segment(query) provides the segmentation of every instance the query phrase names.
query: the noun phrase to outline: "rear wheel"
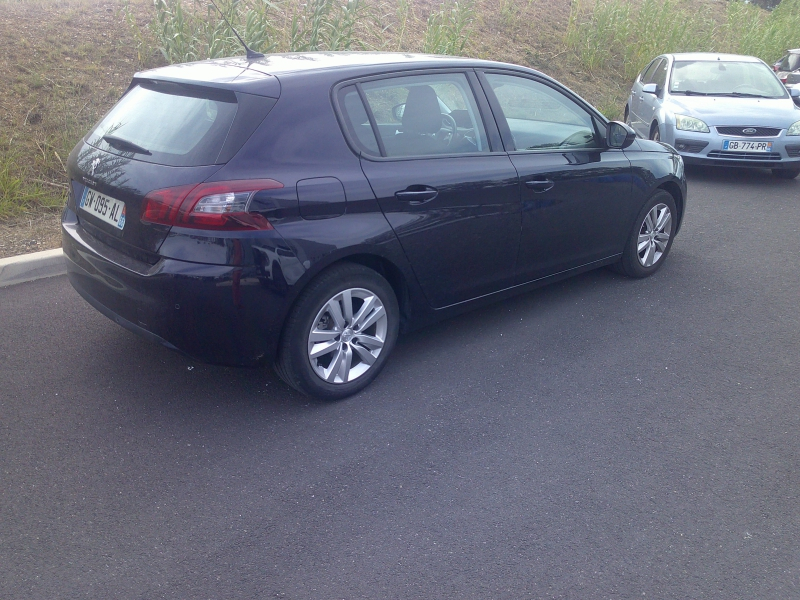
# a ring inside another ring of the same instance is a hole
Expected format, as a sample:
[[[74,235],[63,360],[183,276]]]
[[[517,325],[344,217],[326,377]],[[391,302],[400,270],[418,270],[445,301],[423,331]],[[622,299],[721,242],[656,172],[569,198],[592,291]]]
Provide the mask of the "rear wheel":
[[[323,273],[303,291],[285,324],[275,368],[281,378],[288,384],[303,393],[326,399],[338,399],[354,394],[368,385],[378,374],[385,364],[397,338],[399,326],[399,309],[395,295],[389,283],[375,271],[357,264],[345,263],[333,267]]]
[[[620,261],[615,267],[616,270],[630,277],[641,278],[649,276],[656,272],[664,262],[671,247],[677,222],[677,212],[673,197],[666,191],[658,190],[651,197],[642,209],[637,217]]]
[[[772,169],[772,173],[775,177],[783,179],[795,179],[800,173],[800,169]]]

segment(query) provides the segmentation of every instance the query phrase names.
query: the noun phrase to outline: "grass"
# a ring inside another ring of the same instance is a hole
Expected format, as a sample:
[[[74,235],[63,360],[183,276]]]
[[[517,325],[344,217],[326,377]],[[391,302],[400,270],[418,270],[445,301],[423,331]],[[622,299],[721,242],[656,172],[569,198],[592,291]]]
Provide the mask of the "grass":
[[[800,0],[785,0],[771,13],[742,0],[732,0],[725,5],[697,2],[693,0],[646,0],[636,3],[625,0],[575,0],[571,9],[565,40],[567,47],[576,54],[583,66],[591,71],[620,70],[630,80],[655,56],[662,53],[693,51],[726,52],[756,56],[770,63],[780,57],[786,49],[800,45]]]
[[[99,7],[89,0],[52,0],[48,1],[4,3],[0,16],[0,67],[5,85],[0,86],[0,222],[21,219],[63,207],[67,189],[65,163],[72,148],[89,127],[115,102],[128,83],[135,60],[129,51],[129,36],[119,31],[117,11]],[[95,17],[87,22],[86,14]]]

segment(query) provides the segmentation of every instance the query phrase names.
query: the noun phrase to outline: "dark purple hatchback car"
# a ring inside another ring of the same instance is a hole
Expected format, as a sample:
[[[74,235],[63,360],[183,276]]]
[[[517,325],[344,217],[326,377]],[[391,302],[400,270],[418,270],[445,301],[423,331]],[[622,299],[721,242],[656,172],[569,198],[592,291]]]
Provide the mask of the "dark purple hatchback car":
[[[172,66],[137,74],[122,99],[77,146],[69,157],[70,196],[63,217],[63,242],[71,284],[92,305],[125,328],[206,362],[239,365],[274,363],[282,379],[303,392],[326,398],[344,397],[365,387],[384,366],[399,333],[554,280],[609,264],[633,278],[648,276],[662,266],[685,213],[686,189],[682,159],[668,146],[637,138],[625,124],[608,121],[584,101],[547,76],[515,65],[448,57],[375,53],[311,53],[210,61]]]

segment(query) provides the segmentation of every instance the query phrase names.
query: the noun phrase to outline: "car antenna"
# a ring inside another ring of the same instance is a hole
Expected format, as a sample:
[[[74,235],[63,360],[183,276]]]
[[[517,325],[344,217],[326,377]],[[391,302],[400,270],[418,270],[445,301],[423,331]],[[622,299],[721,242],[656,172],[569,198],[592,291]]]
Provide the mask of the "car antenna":
[[[263,53],[253,51],[251,48],[250,49],[235,29],[228,20],[223,12],[219,8],[213,0],[209,0],[214,7],[220,14],[225,22],[245,49],[246,51],[246,57],[248,60],[252,60],[265,57]]]

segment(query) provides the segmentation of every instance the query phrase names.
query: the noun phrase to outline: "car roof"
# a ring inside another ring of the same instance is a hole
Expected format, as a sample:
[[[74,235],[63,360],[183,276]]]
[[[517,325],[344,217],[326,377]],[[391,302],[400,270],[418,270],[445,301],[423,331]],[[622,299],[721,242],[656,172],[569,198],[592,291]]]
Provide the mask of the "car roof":
[[[677,53],[669,54],[676,60],[714,61],[716,60],[723,61],[750,62],[758,63],[762,62],[759,58],[751,56],[732,54],[704,52],[689,52],[685,53]]]
[[[244,57],[218,59],[171,65],[137,73],[134,77],[134,84],[139,80],[158,80],[231,89],[278,98],[280,94],[280,79],[322,72],[334,73],[343,79],[381,73],[387,70],[407,70],[433,68],[499,68],[519,70],[547,77],[540,73],[520,66],[492,61],[460,57],[409,53],[373,52],[307,52],[301,53],[269,54],[261,58],[251,60]]]

